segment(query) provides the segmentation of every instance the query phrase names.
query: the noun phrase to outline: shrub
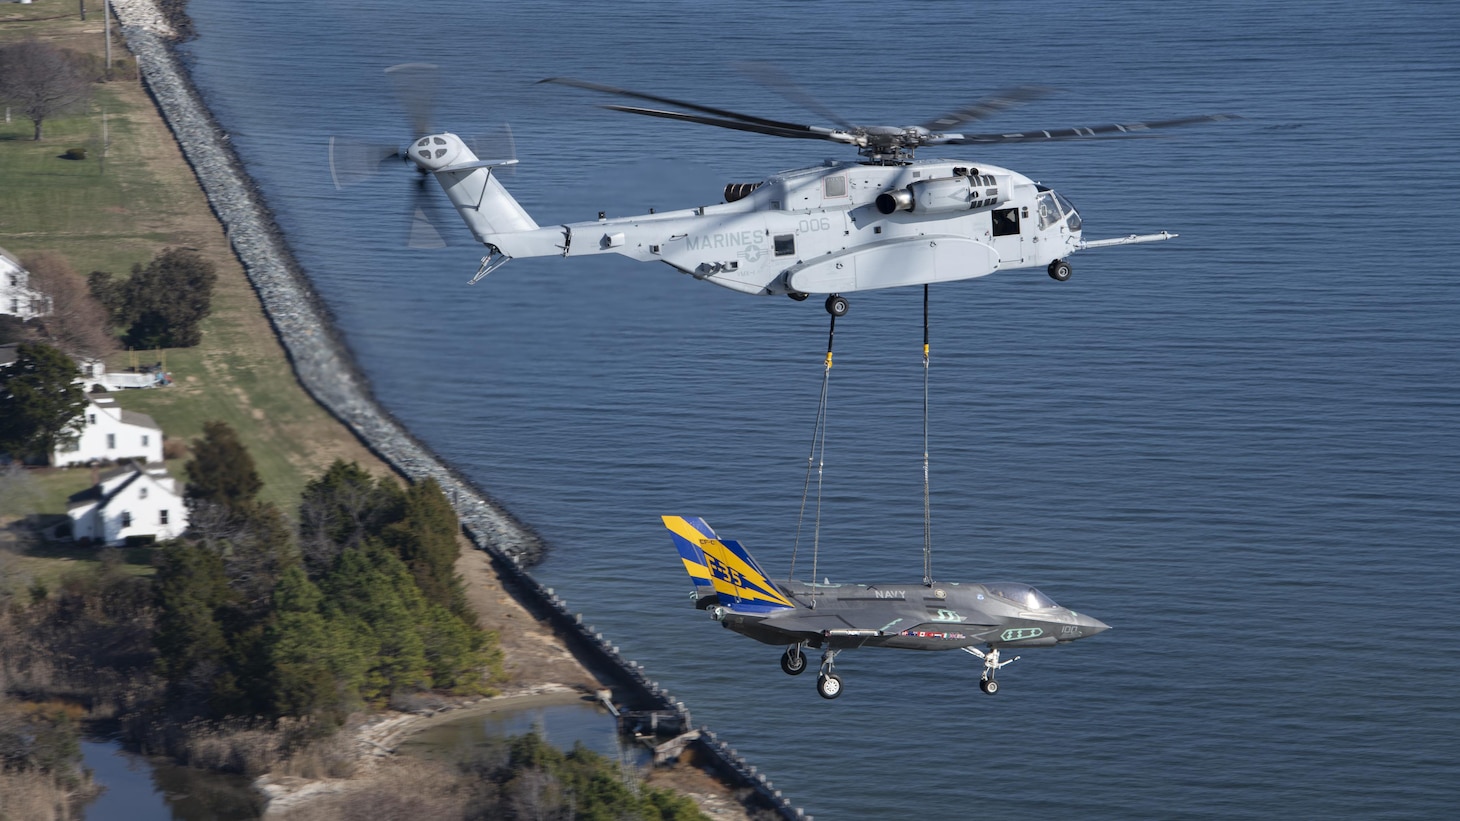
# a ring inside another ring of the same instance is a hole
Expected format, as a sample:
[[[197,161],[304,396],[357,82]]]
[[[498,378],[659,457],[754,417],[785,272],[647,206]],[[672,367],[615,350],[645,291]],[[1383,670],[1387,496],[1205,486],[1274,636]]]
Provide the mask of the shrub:
[[[87,149],[83,147],[73,147],[66,150],[62,157],[63,159],[72,160],[85,160],[87,156]]]

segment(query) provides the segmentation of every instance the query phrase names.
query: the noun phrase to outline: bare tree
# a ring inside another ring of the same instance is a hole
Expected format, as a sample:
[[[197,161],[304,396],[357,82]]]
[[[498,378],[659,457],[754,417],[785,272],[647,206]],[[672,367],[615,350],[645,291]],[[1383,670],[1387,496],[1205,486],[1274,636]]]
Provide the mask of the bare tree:
[[[118,349],[117,340],[109,333],[110,314],[92,294],[85,278],[73,270],[64,257],[56,253],[44,252],[25,256],[21,264],[30,272],[30,286],[45,297],[49,310],[31,322],[41,339],[74,356],[99,360]]]
[[[0,99],[13,105],[34,124],[34,140],[43,140],[44,120],[79,107],[88,98],[90,83],[81,74],[66,51],[32,38],[0,48]]]

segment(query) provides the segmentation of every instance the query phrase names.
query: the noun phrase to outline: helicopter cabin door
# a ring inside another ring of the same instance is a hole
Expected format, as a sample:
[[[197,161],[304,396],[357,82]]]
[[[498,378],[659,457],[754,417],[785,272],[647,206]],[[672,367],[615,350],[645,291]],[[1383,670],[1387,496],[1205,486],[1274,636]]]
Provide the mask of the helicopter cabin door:
[[[1022,263],[1024,259],[1024,240],[1022,229],[1021,210],[1017,207],[997,208],[992,211],[992,245],[999,253],[1001,265],[1005,266]]]

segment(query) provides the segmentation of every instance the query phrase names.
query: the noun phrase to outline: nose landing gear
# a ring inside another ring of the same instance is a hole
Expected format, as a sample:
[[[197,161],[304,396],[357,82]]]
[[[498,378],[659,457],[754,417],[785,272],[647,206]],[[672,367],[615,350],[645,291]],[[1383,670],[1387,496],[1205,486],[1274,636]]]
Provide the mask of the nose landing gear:
[[[991,695],[996,694],[999,686],[994,677],[997,670],[1018,660],[1019,656],[1006,660],[1000,661],[1000,650],[992,646],[986,654],[974,647],[962,647],[963,650],[983,660],[984,666],[980,682],[980,689],[985,693]]]

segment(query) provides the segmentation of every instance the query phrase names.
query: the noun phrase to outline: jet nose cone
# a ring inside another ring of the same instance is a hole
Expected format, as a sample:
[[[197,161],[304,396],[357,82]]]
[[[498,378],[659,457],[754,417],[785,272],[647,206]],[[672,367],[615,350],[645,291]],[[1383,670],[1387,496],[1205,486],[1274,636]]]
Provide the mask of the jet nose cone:
[[[1082,630],[1082,637],[1087,637],[1092,636],[1110,629],[1110,626],[1099,620],[1089,616],[1081,614],[1077,616],[1078,623]]]

